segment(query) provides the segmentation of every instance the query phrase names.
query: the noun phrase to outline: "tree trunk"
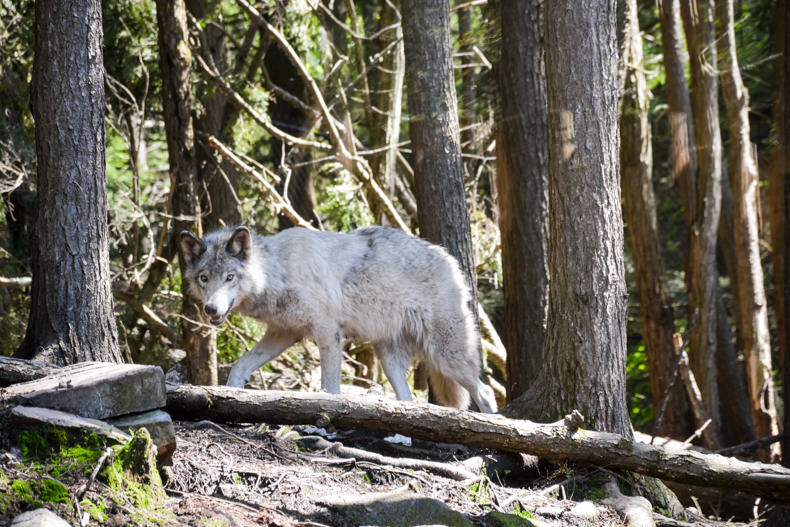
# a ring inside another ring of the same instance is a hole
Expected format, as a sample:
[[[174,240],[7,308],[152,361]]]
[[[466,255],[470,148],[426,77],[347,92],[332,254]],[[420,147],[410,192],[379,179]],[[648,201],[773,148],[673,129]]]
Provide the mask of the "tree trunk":
[[[345,396],[333,394],[251,390],[225,387],[199,387],[184,385],[167,393],[167,410],[175,417],[237,423],[308,424],[325,427],[331,425],[338,428],[376,430],[399,433],[415,438],[439,442],[464,444],[516,453],[527,453],[558,463],[567,461],[587,463],[616,470],[625,470],[696,485],[737,489],[781,503],[790,503],[790,469],[775,465],[749,463],[715,454],[705,454],[689,449],[670,446],[664,447],[633,441],[618,434],[585,430],[564,423],[542,424],[521,420],[512,420],[496,414],[484,414],[443,407],[364,396]]]
[[[402,5],[402,18],[406,67],[406,77],[410,122],[409,126],[420,232],[422,237],[443,247],[459,261],[472,293],[471,309],[477,313],[477,288],[470,225],[465,196],[450,37],[449,0],[403,0]]]
[[[196,145],[197,180],[205,191],[201,204],[201,209],[204,213],[205,228],[209,230],[241,224],[243,217],[237,194],[240,180],[240,176],[231,163],[226,160],[218,161],[214,158],[214,152],[205,140],[199,140]],[[230,144],[232,137],[232,124],[238,114],[238,109],[228,103],[226,94],[220,90],[212,90],[211,93],[198,94],[203,108],[194,119],[194,125],[199,137],[213,136],[219,138],[224,144]],[[201,43],[203,53],[222,75],[230,75],[228,63],[224,29],[218,25],[208,24],[203,31],[204,38]],[[208,0],[188,0],[187,9],[197,20],[201,20],[216,9],[216,2]]]
[[[623,232],[620,199],[618,154],[619,150],[615,1],[589,0],[582,2],[558,1],[545,3],[545,32],[548,116],[549,244],[548,262],[551,279],[548,320],[548,337],[542,370],[530,389],[504,409],[510,414],[550,422],[577,408],[594,429],[609,431],[632,437],[625,395],[626,321],[626,292],[623,259]],[[576,44],[583,41],[591,45],[582,47]]]
[[[113,310],[110,276],[105,169],[105,107],[101,3],[94,0],[77,0],[67,3],[44,0],[36,3],[35,16],[36,37],[31,100],[35,122],[38,186],[38,211],[32,269],[33,278],[31,311],[26,336],[15,355],[64,365],[88,360],[122,362]]]
[[[719,0],[717,7],[719,70],[729,129],[729,170],[733,200],[733,231],[735,246],[736,282],[736,316],[740,339],[745,357],[753,420],[757,437],[769,437],[778,433],[775,398],[772,375],[770,339],[762,265],[760,258],[757,210],[758,188],[758,178],[756,162],[753,156],[748,115],[748,94],[742,80],[736,53],[733,0]],[[773,451],[771,457],[776,457],[779,451]]]
[[[201,235],[201,212],[197,192],[197,168],[192,118],[190,113],[189,76],[192,61],[187,42],[186,10],[183,0],[157,0],[157,14],[163,105],[171,182],[171,209],[174,217],[170,239],[170,247],[177,246],[176,240],[182,230],[192,230],[196,226],[197,233]],[[193,322],[202,320],[202,302],[183,291],[182,345],[187,353],[187,367],[189,381],[194,384],[217,385],[217,369],[215,343],[215,333]],[[178,253],[182,276],[185,266],[180,251],[173,251]]]
[[[668,295],[661,241],[658,225],[652,177],[653,165],[650,126],[648,119],[648,92],[645,78],[641,35],[639,30],[636,0],[627,0],[625,7],[625,36],[621,60],[623,71],[623,86],[620,121],[621,149],[620,153],[622,186],[625,218],[629,236],[640,309],[643,340],[647,356],[655,414],[658,416],[671,381],[676,360],[674,315]],[[682,385],[676,381],[656,434],[683,440],[693,433],[689,419],[687,397]]]
[[[686,81],[684,65],[685,61],[678,7],[678,0],[658,0],[661,28],[662,48],[666,82],[667,101],[670,115],[671,151],[673,163],[672,179],[678,181],[684,206],[686,226],[690,228],[694,220],[696,204],[696,191],[695,187],[697,167],[697,157],[694,145],[694,130],[690,97]]]
[[[544,58],[542,1],[517,2],[502,0],[497,5],[501,28],[500,56],[496,69],[500,103],[496,136],[497,202],[502,251],[505,325],[505,339],[507,351],[507,399],[512,401],[528,389],[540,370],[546,336],[548,299],[548,189],[546,135],[546,82]]]
[[[717,232],[721,207],[721,155],[722,151],[718,117],[718,101],[717,62],[713,11],[713,1],[699,0],[695,3],[681,1],[681,12],[690,55],[695,137],[698,166],[695,207],[690,233],[688,271],[691,275],[689,293],[689,320],[692,325],[690,340],[690,359],[712,422],[709,433],[708,447],[714,448],[719,445],[720,414],[716,364],[716,326],[717,314],[716,291],[718,284],[718,275],[715,264]]]
[[[379,51],[392,47],[390,51],[383,57],[374,88],[374,92],[378,94],[376,98],[376,107],[384,111],[383,115],[379,113],[374,114],[373,122],[369,123],[372,143],[375,148],[388,147],[386,151],[371,158],[371,168],[374,177],[388,197],[393,198],[395,183],[398,151],[397,147],[400,137],[403,89],[405,73],[405,61],[402,26],[398,25],[396,29],[384,32],[378,39],[378,46]],[[381,7],[383,11],[380,20],[380,29],[395,24],[398,20],[398,13],[390,6]],[[389,223],[384,212],[374,199],[370,201],[377,222],[383,224]],[[401,2],[397,1],[393,5],[399,8]]]
[[[790,314],[790,259],[785,256],[790,253],[790,209],[787,205],[790,201],[790,185],[787,180],[790,173],[790,148],[788,148],[788,137],[790,137],[790,106],[787,102],[787,89],[790,76],[790,32],[788,32],[787,23],[790,18],[790,3],[786,0],[778,0],[777,5],[777,14],[784,21],[778,25],[777,42],[782,59],[777,60],[778,86],[775,108],[779,110],[775,116],[781,130],[778,149],[779,160],[774,172],[783,183],[784,202],[781,208],[782,218],[781,247],[774,246],[776,250],[782,249],[782,260],[783,282],[777,285],[782,292],[783,312]],[[790,430],[790,390],[784,388],[784,413],[783,428],[785,432],[782,447],[784,465],[790,466],[790,435],[786,432]],[[781,350],[784,363],[783,376],[783,386],[790,387],[790,351],[788,347],[790,340],[790,324],[784,321],[782,340],[784,346]],[[772,228],[779,228],[772,223]],[[776,174],[778,168],[780,173]]]

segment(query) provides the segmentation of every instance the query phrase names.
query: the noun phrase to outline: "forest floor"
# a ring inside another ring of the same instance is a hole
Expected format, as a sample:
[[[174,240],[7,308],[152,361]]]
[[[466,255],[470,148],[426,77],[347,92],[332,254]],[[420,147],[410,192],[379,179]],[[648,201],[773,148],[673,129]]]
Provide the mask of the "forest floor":
[[[604,469],[550,465],[533,459],[460,446],[417,441],[407,446],[370,432],[347,432],[320,438],[313,427],[221,426],[208,421],[175,423],[178,443],[172,466],[163,471],[165,495],[143,507],[129,497],[114,492],[97,479],[79,500],[74,499],[87,481],[84,473],[63,474],[57,478],[68,490],[68,499],[45,505],[73,525],[186,525],[198,527],[251,526],[265,525],[282,526],[422,525],[426,524],[490,526],[521,525],[560,525],[597,527],[623,525],[623,521],[614,510],[604,504],[603,484],[614,477],[626,489],[629,482]],[[31,505],[7,500],[12,480],[34,481],[52,478],[21,462],[21,452],[12,448],[0,452],[0,522],[4,524]],[[476,466],[480,476],[467,480],[453,479],[416,466],[423,461],[437,462],[462,470]],[[732,520],[686,516],[684,523],[653,514],[657,525],[737,525]],[[415,467],[393,466],[387,460],[415,462]],[[339,456],[332,455],[340,447],[348,449]],[[380,457],[365,461],[369,454]],[[483,462],[488,469],[479,471]]]

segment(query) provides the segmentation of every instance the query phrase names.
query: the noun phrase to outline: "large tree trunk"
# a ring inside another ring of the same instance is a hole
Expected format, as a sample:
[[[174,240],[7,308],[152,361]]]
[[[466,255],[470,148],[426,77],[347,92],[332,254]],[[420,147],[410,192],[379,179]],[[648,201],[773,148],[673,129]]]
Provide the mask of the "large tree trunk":
[[[101,3],[96,0],[77,0],[68,3],[44,0],[36,3],[36,38],[31,100],[35,122],[38,186],[38,211],[33,259],[32,305],[26,336],[15,356],[63,364],[92,360],[121,362],[110,282],[109,250],[105,172],[105,107]]]
[[[668,293],[658,225],[652,177],[653,165],[650,126],[648,119],[648,92],[645,78],[641,36],[638,23],[636,0],[627,0],[625,8],[625,35],[621,62],[623,70],[623,87],[620,122],[621,148],[620,154],[621,174],[625,220],[628,230],[641,315],[642,335],[648,360],[652,395],[655,412],[658,416],[671,381],[676,360],[674,316]],[[690,436],[693,431],[690,426],[686,393],[681,383],[676,382],[671,392],[657,434],[683,440]]]
[[[768,326],[767,303],[764,289],[762,264],[760,258],[757,210],[758,188],[758,178],[756,162],[753,155],[748,116],[748,94],[742,80],[736,53],[733,0],[720,0],[717,5],[719,71],[730,133],[729,158],[729,170],[733,200],[733,232],[735,244],[735,258],[736,316],[740,340],[745,355],[752,414],[757,437],[768,437],[778,433],[775,398],[772,375],[770,338]]]
[[[450,37],[449,0],[403,0],[402,5],[402,18],[406,64],[406,79],[410,120],[409,129],[412,151],[412,164],[415,174],[415,186],[421,237],[442,246],[459,261],[472,293],[471,309],[477,311],[476,271],[473,260],[470,223],[465,196]]]
[[[530,387],[541,367],[546,334],[548,299],[548,194],[546,136],[546,84],[543,39],[543,3],[538,1],[518,2],[503,0],[497,3],[502,35],[499,61],[496,68],[500,104],[496,134],[497,148],[497,201],[502,248],[505,325],[505,340],[507,351],[507,396],[509,401],[515,399]]]
[[[695,141],[698,165],[695,207],[690,233],[688,271],[691,275],[689,293],[689,320],[692,327],[690,341],[690,357],[692,369],[696,375],[708,413],[712,420],[707,437],[708,446],[715,447],[720,443],[720,424],[719,393],[717,383],[716,357],[717,337],[716,330],[717,312],[716,291],[718,284],[718,275],[715,264],[718,225],[721,207],[721,155],[722,151],[718,117],[718,102],[717,61],[713,12],[713,1],[699,0],[695,3],[681,1],[681,12],[688,44],[691,69]]]
[[[170,240],[170,248],[177,246],[176,239],[182,230],[192,230],[197,226],[197,234],[201,234],[201,213],[196,184],[197,170],[193,125],[190,112],[189,75],[192,61],[187,42],[186,10],[183,0],[157,0],[157,14],[164,117],[170,167],[171,187],[171,207],[174,218]],[[188,378],[192,384],[211,385],[217,384],[217,370],[214,332],[194,322],[202,320],[202,304],[185,290],[183,294],[182,345],[187,353]],[[179,263],[183,274],[185,264],[179,250]]]
[[[549,270],[551,279],[548,321],[548,337],[542,370],[530,389],[504,409],[511,414],[550,422],[577,408],[594,429],[609,431],[632,437],[625,395],[626,324],[626,293],[623,260],[623,229],[620,203],[616,30],[614,1],[590,0],[583,1],[557,1],[545,3],[545,36],[548,114],[549,239]],[[577,46],[583,40],[588,46]]]

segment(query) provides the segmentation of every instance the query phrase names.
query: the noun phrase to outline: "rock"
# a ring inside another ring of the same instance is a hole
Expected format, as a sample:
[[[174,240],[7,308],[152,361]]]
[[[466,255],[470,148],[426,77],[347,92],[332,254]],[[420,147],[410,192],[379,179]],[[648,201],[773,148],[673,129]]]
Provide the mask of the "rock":
[[[87,362],[66,367],[50,375],[34,381],[13,385],[3,392],[1,400],[15,400],[24,406],[35,406],[70,412],[87,418],[100,419],[147,411],[165,406],[166,402],[164,375],[159,367],[141,365]]]
[[[44,508],[40,508],[20,514],[14,518],[10,525],[12,527],[69,527],[69,523],[64,520],[49,510]]]
[[[594,520],[598,517],[600,512],[594,503],[590,501],[585,501],[575,504],[567,513],[572,516],[590,521]]]
[[[152,440],[157,449],[157,462],[158,466],[172,465],[172,455],[176,448],[176,437],[172,420],[169,414],[159,409],[139,414],[110,419],[106,422],[120,430],[125,432],[131,430],[132,432],[144,427],[148,430]]]
[[[346,516],[350,521],[358,525],[386,525],[392,527],[408,527],[420,525],[438,525],[472,527],[472,522],[462,514],[449,508],[446,504],[434,499],[403,491],[394,491],[385,493],[372,493],[354,496],[340,495],[331,495],[321,499],[320,503],[332,508]]]
[[[486,527],[536,527],[539,525],[530,520],[514,514],[503,513],[495,511],[491,511],[483,517],[483,525]]]
[[[11,421],[14,426],[22,428],[33,425],[46,424],[69,430],[76,431],[84,430],[90,433],[101,435],[112,439],[123,444],[132,438],[117,428],[99,420],[87,418],[61,411],[45,408],[17,406],[11,410]]]

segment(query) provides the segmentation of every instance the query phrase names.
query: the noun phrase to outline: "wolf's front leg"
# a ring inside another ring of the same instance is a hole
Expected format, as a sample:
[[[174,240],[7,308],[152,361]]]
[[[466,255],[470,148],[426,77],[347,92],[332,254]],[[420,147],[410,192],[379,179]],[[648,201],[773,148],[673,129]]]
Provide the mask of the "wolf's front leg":
[[[340,394],[342,358],[342,349],[343,335],[342,330],[338,329],[334,332],[325,331],[315,332],[315,339],[319,349],[321,364],[321,383],[322,389],[330,393]]]
[[[254,348],[239,358],[232,368],[227,383],[228,386],[237,387],[244,387],[252,372],[278,356],[287,348],[297,341],[301,337],[291,332],[270,326],[262,339],[258,342]]]

